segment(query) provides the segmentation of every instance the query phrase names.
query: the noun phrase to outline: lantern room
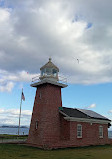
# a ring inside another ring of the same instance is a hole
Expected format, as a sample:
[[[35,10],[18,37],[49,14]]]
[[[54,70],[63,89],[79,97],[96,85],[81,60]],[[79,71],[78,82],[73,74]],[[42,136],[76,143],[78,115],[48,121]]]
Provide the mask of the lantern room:
[[[49,80],[58,81],[58,76],[59,68],[56,66],[51,62],[51,58],[49,58],[48,64],[47,62],[44,66],[43,65],[40,69],[41,73],[40,80],[49,79]]]

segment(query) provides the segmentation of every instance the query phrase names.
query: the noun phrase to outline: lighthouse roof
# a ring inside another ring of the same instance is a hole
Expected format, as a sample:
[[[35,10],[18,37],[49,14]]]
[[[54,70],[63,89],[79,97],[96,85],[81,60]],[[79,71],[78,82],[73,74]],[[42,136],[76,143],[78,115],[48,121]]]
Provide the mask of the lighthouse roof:
[[[57,70],[59,73],[59,68],[51,62],[51,58],[49,58],[49,60],[45,65],[40,68],[40,70],[44,69],[45,68],[53,68]]]
[[[64,114],[65,116],[75,118],[81,118],[85,119],[83,118],[92,119],[97,119],[111,121],[109,119],[91,110],[82,109],[72,108],[63,107],[59,107],[60,113]]]

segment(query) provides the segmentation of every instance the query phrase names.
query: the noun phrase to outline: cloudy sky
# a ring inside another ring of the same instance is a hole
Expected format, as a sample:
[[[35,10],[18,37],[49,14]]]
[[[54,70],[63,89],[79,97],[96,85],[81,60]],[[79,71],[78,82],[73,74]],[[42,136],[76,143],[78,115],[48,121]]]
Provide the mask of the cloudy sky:
[[[75,107],[92,109],[93,110],[112,119],[112,96],[111,98],[112,90],[112,47],[112,0],[55,0],[17,0],[0,0],[0,124],[18,124],[19,107],[22,87],[23,87],[26,99],[22,106],[22,119],[21,123],[24,125],[29,125],[35,94],[35,89],[30,87],[31,79],[40,73],[40,67],[46,63],[51,56],[53,62],[60,68],[60,75],[66,77],[69,86],[62,91],[63,101],[63,105],[69,107]]]

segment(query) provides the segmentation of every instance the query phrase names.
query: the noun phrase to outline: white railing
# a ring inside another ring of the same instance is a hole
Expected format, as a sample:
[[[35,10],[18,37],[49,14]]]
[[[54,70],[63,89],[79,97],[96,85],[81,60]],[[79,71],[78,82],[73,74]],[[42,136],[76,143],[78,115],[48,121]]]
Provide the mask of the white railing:
[[[40,77],[39,79],[40,75],[37,76],[33,77],[32,79],[32,83],[37,82],[41,81],[40,80]]]
[[[60,83],[67,84],[67,78],[66,78],[62,76],[58,76],[58,81],[56,82]],[[40,79],[41,76],[39,75],[32,78],[32,83],[38,82],[42,81]]]
[[[63,82],[61,83],[67,84],[67,78],[66,78],[62,76],[58,76],[59,80],[58,82]]]

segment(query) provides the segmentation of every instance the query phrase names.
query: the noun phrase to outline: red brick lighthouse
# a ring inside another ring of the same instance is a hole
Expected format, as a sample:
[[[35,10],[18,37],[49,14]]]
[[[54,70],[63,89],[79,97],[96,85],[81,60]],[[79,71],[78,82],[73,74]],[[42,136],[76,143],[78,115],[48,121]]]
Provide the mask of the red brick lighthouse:
[[[32,87],[36,87],[37,88],[36,93],[33,110],[31,121],[29,134],[27,142],[30,145],[32,145],[43,148],[47,148],[51,147],[60,140],[60,124],[59,107],[62,107],[61,90],[61,88],[67,87],[67,85],[59,82],[58,71],[59,73],[59,68],[54,65],[51,61],[51,58],[49,58],[49,61],[45,65],[40,68],[41,74],[39,78],[39,81],[32,84],[31,85]]]
[[[67,87],[67,85],[59,82],[59,78],[58,74],[59,70],[51,61],[50,57],[49,60],[44,66],[40,68],[41,72],[41,74],[38,81],[34,78],[34,82],[30,85],[37,88],[36,93],[33,110],[29,134],[27,142],[27,144],[38,147],[46,149],[73,147],[83,146],[96,145],[102,145],[112,143],[108,137],[108,129],[111,125],[111,120],[91,110],[79,109],[78,108],[62,107],[61,90],[61,88]]]

